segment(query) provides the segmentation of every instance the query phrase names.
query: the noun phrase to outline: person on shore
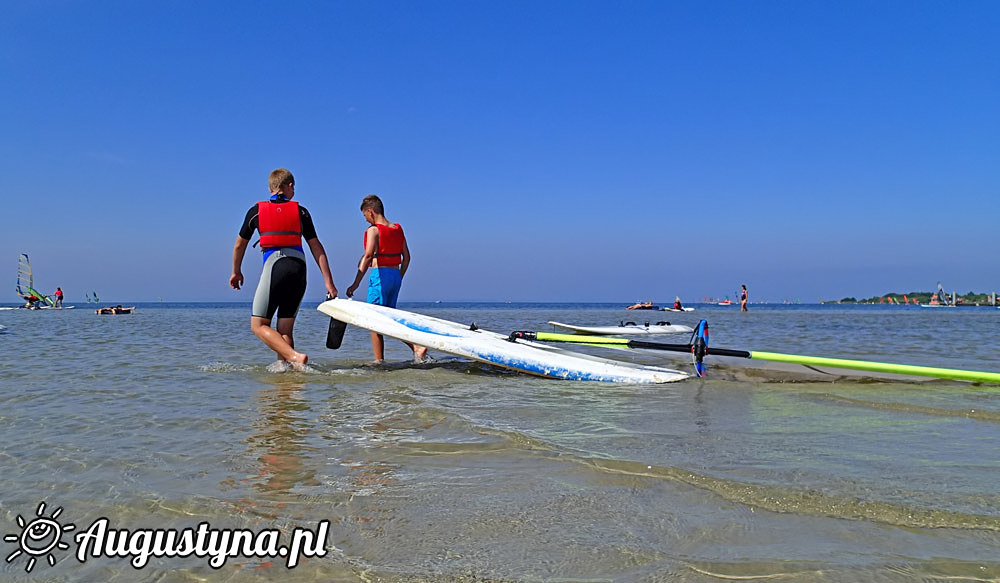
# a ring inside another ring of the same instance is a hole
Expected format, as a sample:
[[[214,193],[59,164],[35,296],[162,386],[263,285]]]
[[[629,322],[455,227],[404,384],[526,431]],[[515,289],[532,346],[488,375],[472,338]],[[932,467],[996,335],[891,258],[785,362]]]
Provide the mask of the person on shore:
[[[63,306],[64,294],[60,287],[57,287],[57,289],[54,293],[55,300],[54,305],[60,308]]]
[[[740,298],[740,311],[744,312],[748,311],[748,292],[747,288],[744,283],[741,287]]]
[[[372,194],[364,197],[360,208],[365,219],[370,225],[365,231],[363,240],[364,253],[360,260],[355,280],[346,291],[348,297],[352,297],[369,268],[373,268],[369,277],[367,303],[395,308],[402,281],[410,262],[410,254],[403,230],[398,223],[391,223],[386,219],[383,202],[377,195]],[[375,363],[381,363],[384,359],[384,337],[371,331],[371,337]],[[426,354],[426,347],[406,343],[413,351],[415,361],[422,361]]]
[[[259,232],[264,266],[253,300],[251,329],[256,336],[277,354],[278,361],[290,363],[296,370],[304,369],[309,356],[294,349],[293,330],[298,309],[306,289],[307,266],[302,243],[304,238],[323,276],[326,291],[332,297],[336,297],[338,293],[333,281],[326,252],[318,238],[312,218],[306,208],[293,201],[295,181],[291,172],[283,167],[270,172],[268,183],[271,195],[268,200],[258,202],[248,210],[234,245],[230,283],[233,289],[239,290],[244,281],[241,266],[246,250],[255,230]],[[271,327],[271,321],[277,311],[277,329]]]

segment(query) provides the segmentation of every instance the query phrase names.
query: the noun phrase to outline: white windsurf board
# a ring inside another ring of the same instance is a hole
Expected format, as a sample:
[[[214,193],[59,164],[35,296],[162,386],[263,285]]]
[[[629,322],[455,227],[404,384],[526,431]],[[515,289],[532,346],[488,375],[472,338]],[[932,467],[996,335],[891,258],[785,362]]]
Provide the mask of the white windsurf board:
[[[339,298],[323,302],[317,310],[340,321],[387,336],[427,347],[427,348],[518,371],[549,378],[616,383],[664,383],[682,380],[691,376],[683,372],[661,367],[628,363],[570,351],[557,346],[522,340],[511,342],[507,336],[470,326],[407,311]]]

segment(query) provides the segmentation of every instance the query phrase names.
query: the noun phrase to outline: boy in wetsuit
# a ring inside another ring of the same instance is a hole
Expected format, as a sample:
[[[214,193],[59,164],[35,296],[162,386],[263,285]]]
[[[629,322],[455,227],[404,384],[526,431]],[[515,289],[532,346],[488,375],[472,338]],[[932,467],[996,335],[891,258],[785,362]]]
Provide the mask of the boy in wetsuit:
[[[277,354],[279,362],[287,362],[297,369],[303,369],[309,356],[294,350],[293,329],[298,308],[306,289],[306,261],[301,241],[305,239],[322,274],[327,292],[334,298],[338,293],[333,281],[325,249],[318,238],[311,216],[305,208],[292,201],[295,193],[293,175],[287,169],[279,168],[269,174],[270,200],[257,202],[247,213],[233,249],[231,288],[239,290],[244,281],[241,266],[245,252],[255,229],[259,232],[264,265],[254,298],[251,322],[251,328],[255,335]],[[271,321],[277,311],[277,329],[271,328]]]
[[[364,197],[360,208],[366,220],[370,225],[364,233],[364,254],[361,258],[355,280],[346,292],[348,297],[352,297],[368,269],[373,268],[369,279],[367,303],[395,308],[401,283],[410,262],[410,254],[402,228],[398,223],[390,223],[384,215],[384,205],[377,195],[372,194]],[[375,362],[380,363],[384,358],[384,337],[372,331],[371,336]],[[426,348],[406,342],[413,351],[415,361],[422,361],[426,353]]]

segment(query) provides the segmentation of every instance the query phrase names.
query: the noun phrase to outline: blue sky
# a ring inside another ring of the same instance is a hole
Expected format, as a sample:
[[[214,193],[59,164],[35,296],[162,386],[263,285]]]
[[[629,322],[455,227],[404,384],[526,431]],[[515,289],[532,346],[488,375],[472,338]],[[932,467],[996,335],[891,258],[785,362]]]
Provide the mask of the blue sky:
[[[933,289],[939,281],[958,292],[1000,290],[996,195],[1000,192],[1000,4],[993,2],[512,2],[144,2],[7,2],[0,10],[0,160],[9,201],[0,244],[12,290],[18,253],[31,254],[37,286],[48,293],[61,285],[72,304],[94,289],[108,300],[251,300],[260,258],[251,251],[243,263],[249,286],[239,293],[227,288],[232,246],[246,208],[267,195],[266,174],[281,165],[296,173],[297,199],[311,210],[341,291],[352,281],[365,224],[357,206],[372,191],[384,198],[388,218],[404,225],[414,257],[400,300],[589,301],[722,297],[746,283],[754,299],[804,301]],[[322,299],[322,280],[312,264],[308,300]]]

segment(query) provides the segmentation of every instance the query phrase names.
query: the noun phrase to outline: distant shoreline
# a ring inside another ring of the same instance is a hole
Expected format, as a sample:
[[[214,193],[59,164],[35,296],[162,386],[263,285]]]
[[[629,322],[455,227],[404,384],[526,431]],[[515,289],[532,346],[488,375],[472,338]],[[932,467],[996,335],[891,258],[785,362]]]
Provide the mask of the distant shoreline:
[[[848,297],[837,300],[820,300],[820,304],[871,304],[932,305],[942,303],[954,303],[956,307],[968,306],[972,307],[981,306],[993,306],[997,305],[999,293],[995,292],[982,293],[970,292],[963,295],[945,293],[943,298],[939,298],[938,292],[916,292],[900,293],[892,292],[870,298],[860,299]]]

